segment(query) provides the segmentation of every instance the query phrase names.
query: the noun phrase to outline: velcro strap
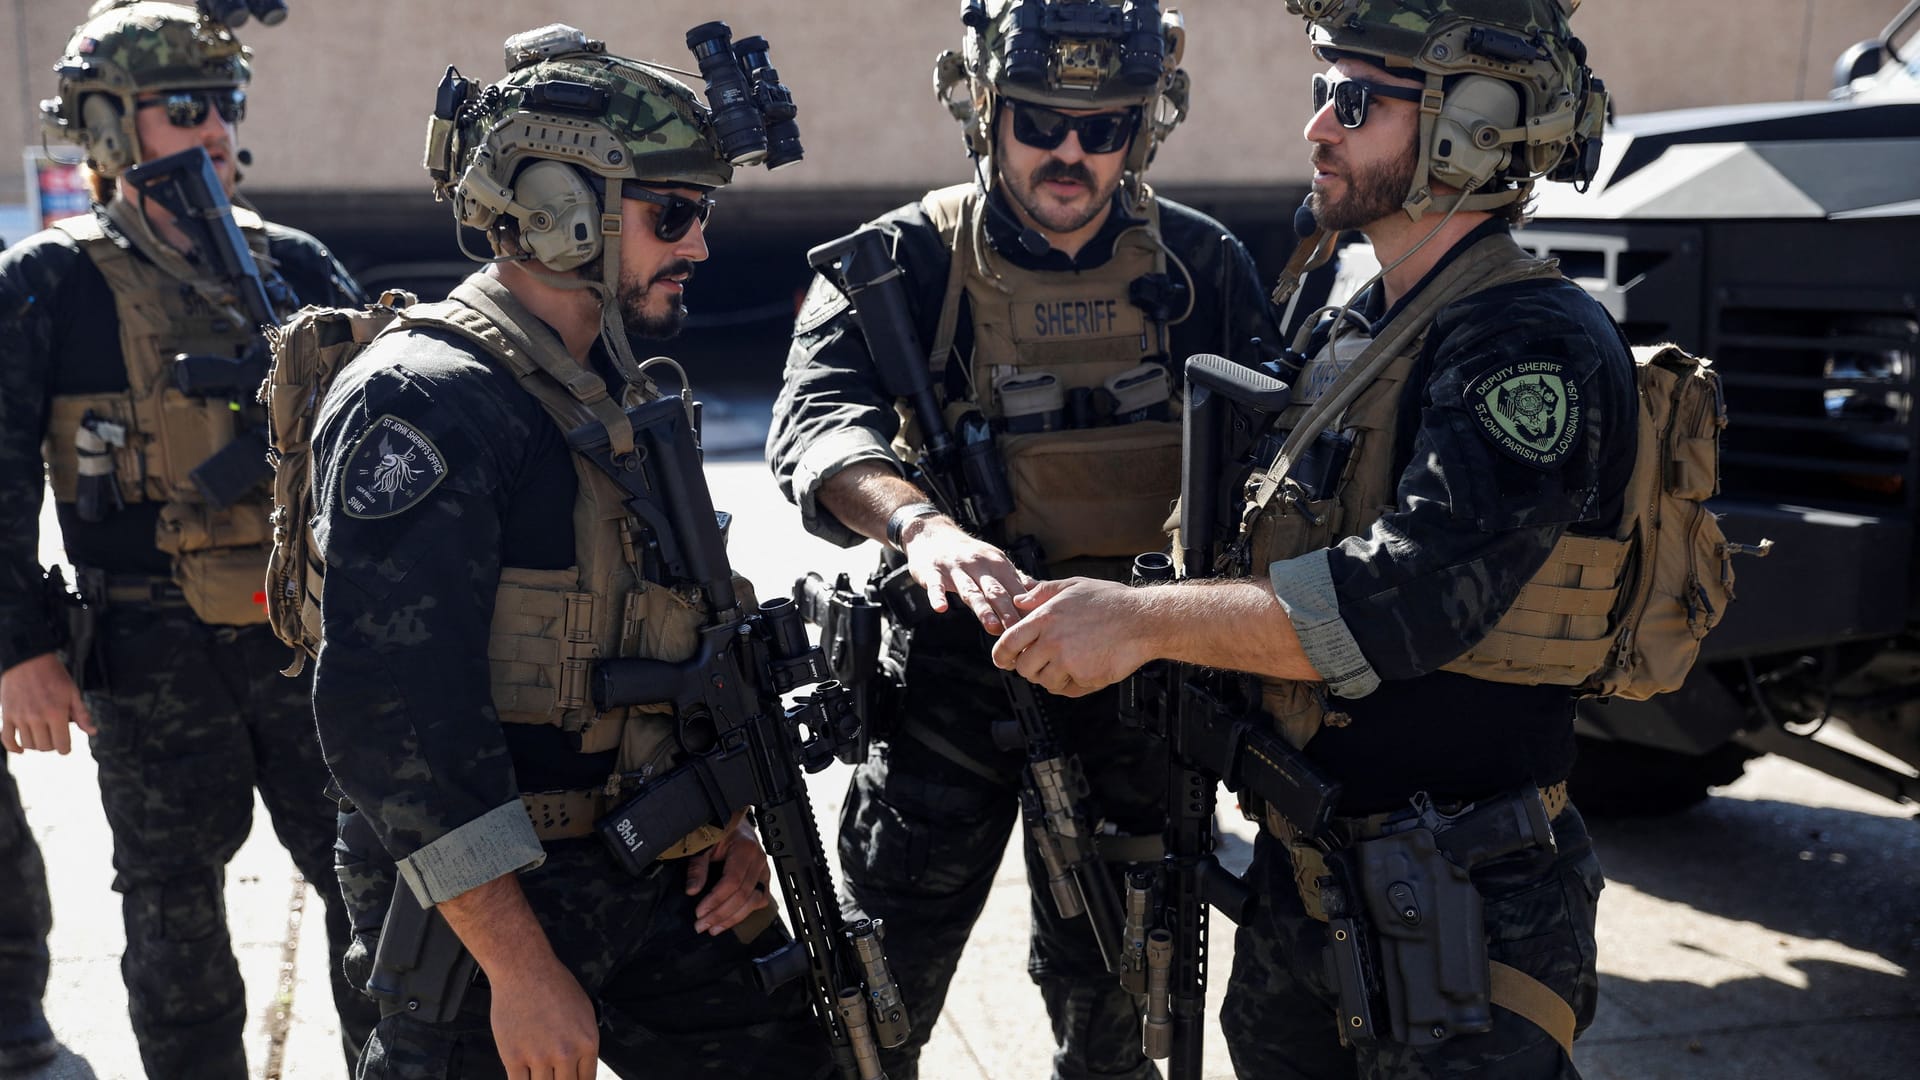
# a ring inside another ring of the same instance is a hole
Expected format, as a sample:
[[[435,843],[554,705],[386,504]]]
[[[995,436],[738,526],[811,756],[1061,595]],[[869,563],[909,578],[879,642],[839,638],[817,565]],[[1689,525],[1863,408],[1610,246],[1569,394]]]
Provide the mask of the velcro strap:
[[[1609,614],[1619,592],[1612,587],[1590,589],[1549,585],[1531,582],[1523,587],[1512,605],[1512,609],[1555,615],[1578,616],[1603,616]]]
[[[1588,640],[1555,640],[1516,634],[1496,630],[1488,635],[1475,649],[1484,658],[1505,660],[1517,666],[1524,665],[1569,669],[1579,672],[1591,672],[1600,669],[1615,645],[1612,635]]]
[[[1624,566],[1632,546],[1629,542],[1607,538],[1563,534],[1550,556],[1550,561],[1602,568],[1616,572]]]
[[[535,665],[557,665],[560,659],[561,645],[554,639],[519,636],[491,635],[488,641],[488,659],[493,661],[525,663]]]
[[[1496,961],[1490,961],[1490,998],[1492,1002],[1535,1024],[1553,1038],[1567,1056],[1571,1059],[1577,1019],[1572,1007],[1558,994],[1535,978],[1509,965]]]

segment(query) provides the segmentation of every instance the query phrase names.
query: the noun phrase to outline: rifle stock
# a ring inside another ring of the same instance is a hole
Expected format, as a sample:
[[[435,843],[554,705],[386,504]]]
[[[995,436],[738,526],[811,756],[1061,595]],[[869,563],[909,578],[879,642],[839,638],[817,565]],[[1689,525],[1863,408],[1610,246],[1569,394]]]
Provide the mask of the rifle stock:
[[[205,147],[195,147],[130,167],[122,180],[142,198],[165,209],[210,271],[227,285],[256,334],[280,324],[264,278],[243,233],[235,222],[233,209]],[[210,356],[178,356],[172,372],[177,389],[192,396],[223,396],[235,406],[235,438],[191,471],[190,480],[214,508],[228,507],[273,478],[273,466],[269,464],[264,423],[247,423],[241,416],[242,407],[254,401],[267,369],[266,353],[258,336],[247,356],[238,359]]]
[[[234,219],[233,209],[205,148],[196,147],[130,167],[122,178],[132,189],[167,210],[214,272],[234,289],[239,304],[257,329],[279,325],[279,321],[260,270],[245,239]]]

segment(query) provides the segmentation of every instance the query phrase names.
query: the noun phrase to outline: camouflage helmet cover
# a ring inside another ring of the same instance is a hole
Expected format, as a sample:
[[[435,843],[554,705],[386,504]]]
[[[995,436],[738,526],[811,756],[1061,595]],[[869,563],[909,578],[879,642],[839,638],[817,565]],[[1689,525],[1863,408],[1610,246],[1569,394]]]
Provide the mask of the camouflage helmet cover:
[[[593,196],[625,179],[716,189],[731,182],[733,169],[714,134],[709,110],[696,92],[661,66],[610,55],[604,42],[560,23],[510,37],[506,45],[507,77],[483,88],[473,86],[451,69],[442,88],[443,106],[429,122],[425,164],[434,181],[436,196],[450,200],[461,223],[486,231],[503,216],[525,217],[533,210],[515,195],[528,165],[553,160],[598,177]],[[458,87],[458,101],[445,101],[448,86]]]
[[[1009,47],[1022,17],[1039,18],[1043,0],[985,0],[967,11],[968,32],[962,51],[947,51],[936,60],[935,93],[966,126],[969,148],[983,157],[991,154],[991,128],[999,98],[1011,98],[1064,109],[1116,109],[1141,106],[1144,138],[1135,138],[1128,170],[1143,171],[1160,142],[1186,117],[1190,80],[1180,65],[1185,45],[1185,22],[1177,10],[1158,11],[1158,5],[1142,5],[1147,16],[1156,18],[1164,52],[1157,80],[1134,83],[1122,77],[1123,47],[1119,38],[1109,33],[1076,31],[1076,24],[1113,26],[1120,18],[1135,17],[1136,5],[1126,0],[1048,0],[1044,5],[1047,24],[1046,78],[1036,83],[1009,79]]]
[[[714,140],[708,110],[695,91],[661,67],[608,54],[605,44],[568,27],[554,25],[509,39],[507,77],[474,95],[456,117],[451,144],[456,175],[481,154],[490,154],[503,181],[527,158],[559,159],[605,177],[718,187],[731,181],[732,169]]]
[[[241,44],[226,26],[207,18],[194,8],[170,3],[119,0],[95,5],[88,20],[75,29],[55,70],[60,77],[57,96],[42,103],[43,122],[50,136],[88,147],[91,166],[110,175],[132,163],[103,160],[93,144],[100,138],[118,136],[130,150],[138,147],[133,118],[136,94],[185,89],[245,86],[251,75],[251,51]],[[90,131],[106,114],[86,110],[83,100],[90,94],[105,94],[117,100],[119,132]]]
[[[1514,158],[1504,175],[1522,184],[1534,178],[1576,180],[1591,163],[1588,147],[1596,147],[1605,115],[1605,92],[1586,65],[1586,47],[1573,35],[1569,22],[1580,0],[1287,0],[1288,10],[1307,19],[1309,37],[1316,52],[1327,59],[1349,54],[1374,60],[1384,67],[1417,70],[1425,76],[1430,90],[1444,90],[1450,76],[1483,75],[1504,81],[1518,92],[1522,109],[1519,128],[1502,133],[1501,141],[1514,144]]]

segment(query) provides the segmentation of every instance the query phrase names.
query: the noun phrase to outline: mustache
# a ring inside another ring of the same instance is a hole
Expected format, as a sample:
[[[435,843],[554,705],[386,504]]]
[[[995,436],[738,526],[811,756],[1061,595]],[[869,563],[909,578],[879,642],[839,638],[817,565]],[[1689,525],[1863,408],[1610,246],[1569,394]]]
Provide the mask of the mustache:
[[[1083,164],[1050,160],[1038,168],[1031,174],[1030,181],[1036,187],[1042,183],[1054,180],[1065,180],[1077,182],[1091,189],[1096,186],[1090,172]]]
[[[683,258],[674,260],[663,266],[649,281],[649,285],[673,276],[685,274],[688,283],[692,280],[696,270],[695,265],[692,261]]]
[[[1325,145],[1316,144],[1309,157],[1310,166],[1318,170],[1333,163],[1333,155]]]

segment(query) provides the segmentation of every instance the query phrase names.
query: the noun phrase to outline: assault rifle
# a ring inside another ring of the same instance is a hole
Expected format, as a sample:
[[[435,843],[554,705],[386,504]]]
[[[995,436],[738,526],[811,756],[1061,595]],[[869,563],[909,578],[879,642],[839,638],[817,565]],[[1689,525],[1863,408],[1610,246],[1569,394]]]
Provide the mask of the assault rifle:
[[[1324,834],[1340,789],[1272,729],[1261,705],[1260,683],[1252,676],[1157,660],[1127,681],[1121,720],[1163,738],[1170,749],[1166,854],[1157,873],[1142,871],[1129,875],[1127,941],[1122,982],[1149,997],[1143,1029],[1143,1053],[1169,1062],[1169,1080],[1197,1080],[1201,1076],[1206,979],[1207,909],[1213,905],[1237,923],[1252,913],[1254,897],[1242,882],[1217,862],[1213,826],[1216,784],[1223,782],[1249,804],[1258,799],[1283,817],[1304,838]],[[1290,402],[1290,387],[1270,375],[1217,356],[1201,355],[1188,359],[1179,539],[1185,579],[1248,572],[1225,547],[1238,525],[1236,492],[1272,420]],[[1135,560],[1135,585],[1147,586],[1174,580],[1173,560],[1155,551]]]
[[[192,244],[195,259],[233,292],[241,314],[257,335],[243,357],[181,355],[175,358],[173,372],[175,387],[190,397],[226,400],[234,413],[235,438],[190,472],[191,480],[216,510],[230,505],[272,477],[263,416],[251,423],[244,415],[255,399],[269,364],[265,340],[257,333],[280,323],[266,282],[234,217],[233,210],[205,148],[197,147],[134,166],[126,171],[122,180],[143,198],[166,209]]]
[[[827,1036],[841,1076],[882,1079],[877,1047],[901,1045],[910,1033],[910,1021],[886,961],[879,921],[844,923],[803,777],[840,759],[850,761],[862,738],[848,691],[829,678],[822,651],[810,645],[794,600],[781,596],[746,612],[735,589],[721,525],[705,482],[692,423],[679,399],[664,398],[627,410],[636,440],[631,454],[615,454],[604,426],[594,422],[569,433],[568,442],[620,485],[628,511],[648,525],[647,552],[667,583],[698,585],[712,609],[693,656],[681,662],[618,658],[595,664],[589,685],[596,710],[654,702],[672,702],[684,761],[595,824],[608,849],[629,871],[641,872],[666,848],[702,825],[717,825],[751,805],[764,848],[779,877],[795,941],[754,963],[760,984],[769,991],[796,978],[807,978],[813,1014]],[[781,694],[817,683],[792,707],[782,707]]]
[[[951,434],[933,394],[927,354],[918,339],[898,267],[880,230],[868,227],[809,251],[808,261],[848,297],[885,392],[908,403],[925,448],[912,478],[944,512],[976,535],[995,541],[1022,571],[1035,578],[1044,577],[1043,554],[1032,537],[1005,537],[1003,523],[1015,505],[990,424],[977,410],[962,417]],[[1119,971],[1121,915],[1117,890],[1096,850],[1097,823],[1083,805],[1088,787],[1077,758],[1061,744],[1031,684],[1014,673],[1000,672],[1013,714],[1013,725],[996,725],[995,740],[1006,748],[1024,746],[1028,763],[1021,795],[1022,815],[1046,869],[1055,906],[1064,919],[1087,915],[1094,938],[1110,971]],[[897,626],[909,626],[927,615],[924,593],[901,565],[870,582],[868,599],[884,607]]]

